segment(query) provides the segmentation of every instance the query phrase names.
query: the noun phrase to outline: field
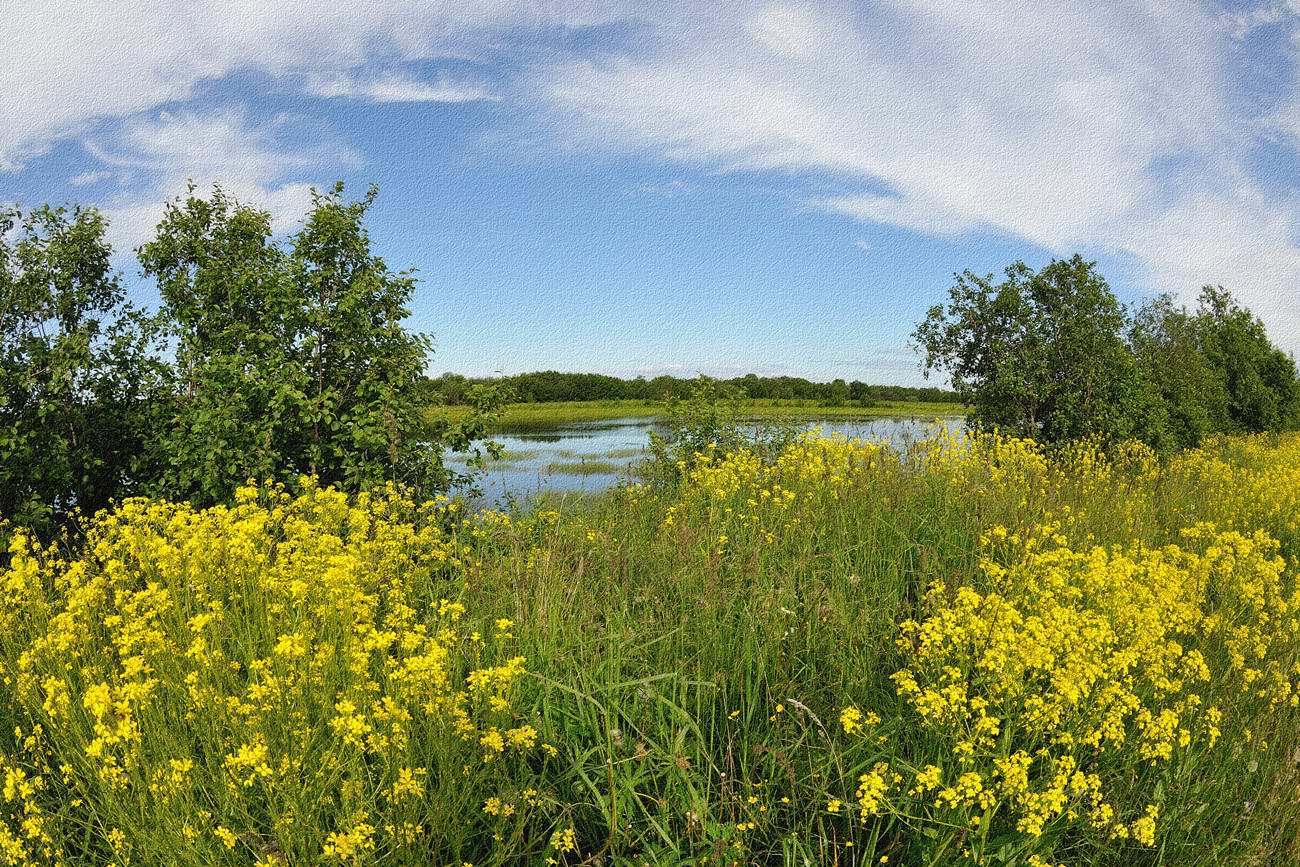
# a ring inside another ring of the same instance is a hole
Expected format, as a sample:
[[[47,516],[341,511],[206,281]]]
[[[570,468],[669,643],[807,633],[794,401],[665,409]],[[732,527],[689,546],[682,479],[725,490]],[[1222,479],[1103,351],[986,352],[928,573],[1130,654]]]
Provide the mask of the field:
[[[756,419],[849,418],[874,418],[895,417],[918,418],[926,420],[964,414],[966,408],[959,404],[906,401],[881,402],[869,407],[850,405],[827,407],[813,401],[744,400],[737,408],[741,415]],[[511,404],[505,408],[497,428],[504,431],[549,428],[577,422],[598,421],[622,418],[641,418],[661,415],[665,410],[661,403],[640,401],[604,400]],[[433,408],[430,413],[446,415],[454,420],[464,415],[467,409],[458,406]]]
[[[410,503],[397,492],[349,498],[328,489],[244,488],[231,508],[133,500],[89,525],[85,547],[35,547],[19,534],[0,580],[0,864],[138,865],[491,864],[1258,865],[1299,862],[1300,628],[1300,436],[1225,439],[1161,461],[1139,444],[1104,452],[1085,442],[1050,453],[1027,441],[989,436],[928,441],[901,455],[875,444],[806,437],[767,461],[750,451],[702,458],[678,487],[626,486],[563,511],[465,514],[456,502]]]

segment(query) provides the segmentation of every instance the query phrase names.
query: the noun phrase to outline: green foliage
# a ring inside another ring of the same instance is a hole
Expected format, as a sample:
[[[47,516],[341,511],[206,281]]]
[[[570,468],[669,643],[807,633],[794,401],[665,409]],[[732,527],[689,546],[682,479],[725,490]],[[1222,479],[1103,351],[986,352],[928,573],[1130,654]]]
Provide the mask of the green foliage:
[[[1216,432],[1256,432],[1294,427],[1300,418],[1300,389],[1293,360],[1270,342],[1261,322],[1220,287],[1206,287],[1195,315],[1161,295],[1130,316],[1092,264],[1078,256],[1054,261],[1037,273],[1020,261],[1007,268],[1002,282],[968,272],[957,276],[947,305],[934,306],[913,334],[925,354],[924,371],[946,370],[956,391],[973,407],[970,422],[1052,442],[1095,436],[1110,440],[1139,438],[1161,449],[1190,447]]]
[[[1094,435],[1122,438],[1133,434],[1133,403],[1139,388],[1138,369],[1122,338],[1126,312],[1092,264],[1077,255],[1068,260],[1054,260],[1038,273],[1019,261],[1007,268],[1002,283],[967,271],[956,278],[947,307],[934,306],[913,335],[926,353],[925,373],[940,367],[949,371],[956,390],[973,405],[972,422],[1055,441]]]
[[[296,456],[305,384],[294,355],[303,312],[288,276],[288,257],[273,241],[269,214],[238,202],[217,188],[209,200],[197,196],[192,186],[186,199],[170,203],[153,239],[138,251],[144,274],[156,279],[163,301],[162,312],[174,337],[179,389],[171,421],[156,443],[166,465],[157,487],[168,495],[208,503],[226,499],[234,488],[248,478],[276,478],[308,469]]]
[[[685,400],[670,396],[665,402],[662,423],[665,432],[650,432],[650,458],[641,469],[643,477],[657,483],[676,484],[682,477],[684,472],[703,459],[712,459],[747,448],[756,449],[760,454],[771,455],[791,441],[797,432],[793,425],[776,423],[751,427],[742,423],[742,404],[745,393],[731,383],[701,375],[694,381],[691,393]]]
[[[683,400],[673,396],[664,401],[664,433],[653,432],[649,435],[651,456],[646,475],[660,482],[674,482],[702,455],[724,454],[744,447],[747,438],[738,421],[738,403],[742,395],[738,388],[701,374],[695,381],[690,396]]]
[[[46,534],[76,510],[91,512],[106,505],[112,496],[131,492],[150,471],[142,456],[153,433],[168,371],[150,353],[156,330],[155,323],[125,302],[125,294],[111,266],[104,220],[97,211],[43,207],[25,214],[17,210],[0,211],[0,517]]]
[[[439,443],[450,451],[467,455],[466,465],[473,470],[485,470],[488,459],[495,460],[502,458],[503,446],[488,438],[500,417],[502,407],[515,397],[508,383],[490,382],[469,386],[464,401],[471,411],[454,421],[444,416],[425,424],[425,437],[431,442]],[[473,479],[457,477],[444,467],[442,473],[449,483],[473,488]]]
[[[1261,321],[1250,311],[1238,305],[1232,294],[1220,286],[1206,286],[1202,291],[1196,320],[1202,351],[1219,378],[1227,398],[1225,430],[1255,432],[1293,427],[1300,421],[1300,392],[1294,360],[1271,343]]]
[[[1166,444],[1178,448],[1194,447],[1213,432],[1226,429],[1228,398],[1224,382],[1201,348],[1200,321],[1174,302],[1170,295],[1161,295],[1138,309],[1131,327],[1129,339],[1141,370],[1147,371],[1164,415],[1160,428],[1168,435]]]
[[[835,407],[842,406],[850,400],[851,392],[849,385],[842,379],[837,379],[828,384],[827,393],[823,400],[823,404],[828,407]]]
[[[1300,419],[1300,391],[1294,361],[1271,343],[1260,319],[1237,304],[1231,293],[1221,287],[1205,286],[1195,313],[1175,304],[1169,296],[1158,297],[1137,311],[1128,338],[1140,366],[1157,393],[1157,411],[1163,414],[1167,443],[1182,448],[1193,446],[1214,433],[1249,433],[1294,428]]]
[[[532,403],[627,400],[646,401],[686,400],[690,395],[697,380],[663,375],[648,380],[643,377],[624,379],[601,374],[542,371],[490,378],[471,378],[450,371],[428,381],[428,397],[438,403],[453,406],[463,403],[469,389],[475,384],[499,381],[510,386],[520,401]],[[812,401],[828,406],[839,406],[851,403],[866,407],[882,401],[899,402],[954,402],[957,396],[953,391],[941,388],[867,384],[856,380],[846,385],[842,379],[823,384],[798,377],[761,377],[753,373],[723,381],[741,391],[744,398],[761,401]]]
[[[463,447],[485,427],[484,415],[476,412],[459,425],[431,432],[419,414],[429,340],[403,328],[415,282],[411,273],[395,273],[374,253],[363,221],[377,194],[373,188],[359,202],[344,201],[342,184],[316,195],[304,226],[283,245],[273,239],[269,213],[234,200],[217,187],[207,200],[194,192],[170,205],[154,239],[139,250],[144,272],[158,281],[167,318],[175,331],[181,388],[171,426],[158,445],[168,464],[158,487],[168,495],[203,502],[222,502],[247,477],[291,481],[303,473],[352,491],[393,479],[426,491],[441,490],[456,480],[440,461],[444,441]],[[486,412],[494,405],[489,399],[478,407]]]
[[[314,194],[314,206],[303,229],[291,240],[290,277],[301,305],[302,327],[296,338],[297,361],[307,382],[304,425],[298,435],[305,435],[305,462],[310,473],[326,480],[339,480],[345,488],[367,487],[392,478],[425,489],[445,483],[439,445],[424,438],[419,413],[418,390],[431,344],[426,336],[408,333],[403,326],[415,283],[411,273],[393,273],[373,251],[363,221],[378,192],[373,186],[360,202],[343,202],[341,182],[328,194]]]
[[[32,212],[0,211],[0,517],[48,536],[76,511],[92,512],[127,494],[154,493],[204,504],[226,501],[247,478],[293,482],[303,473],[352,492],[395,480],[425,495],[471,481],[443,466],[443,448],[471,452],[474,467],[495,448],[480,441],[510,391],[502,386],[471,387],[465,398],[472,410],[457,421],[429,425],[422,416],[429,340],[403,327],[415,282],[411,273],[394,273],[372,250],[364,219],[376,196],[373,188],[358,202],[345,201],[341,184],[316,196],[302,229],[283,242],[273,235],[269,213],[233,199],[218,187],[206,198],[193,189],[169,205],[153,239],[137,251],[143,274],[156,280],[163,304],[154,318],[130,307],[111,261],[103,217],[94,210],[42,208]]]

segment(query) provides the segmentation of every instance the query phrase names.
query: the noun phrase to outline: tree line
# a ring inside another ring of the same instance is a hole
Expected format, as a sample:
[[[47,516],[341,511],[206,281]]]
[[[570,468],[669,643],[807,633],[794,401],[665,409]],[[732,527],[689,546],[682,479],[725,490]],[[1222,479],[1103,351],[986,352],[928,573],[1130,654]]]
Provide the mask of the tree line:
[[[373,251],[364,221],[377,192],[349,202],[341,184],[315,195],[304,225],[285,241],[274,237],[268,212],[235,200],[218,187],[205,197],[194,190],[168,204],[152,238],[135,252],[141,273],[157,284],[162,303],[151,313],[129,304],[120,275],[113,269],[103,214],[83,207],[0,210],[0,518],[48,533],[76,511],[90,512],[128,494],[161,496],[208,504],[226,500],[249,478],[292,483],[306,473],[353,491],[392,479],[424,492],[445,489],[454,479],[442,461],[444,447],[467,449],[484,433],[494,400],[488,389],[465,395],[479,409],[460,422],[426,423],[422,409],[429,340],[403,327],[414,285],[412,273],[392,271]]]
[[[1192,447],[1215,433],[1259,433],[1294,428],[1300,423],[1300,390],[1294,358],[1272,343],[1261,320],[1221,286],[1204,286],[1194,307],[1179,304],[1171,295],[1161,295],[1132,310],[1121,304],[1094,264],[1078,256],[1053,261],[1037,272],[1018,261],[1007,268],[1001,280],[968,272],[957,275],[946,304],[935,305],[913,333],[927,375],[936,370],[946,372],[955,390],[970,407],[969,423],[1053,442],[1093,436],[1108,440],[1141,439],[1159,450]]]
[[[416,281],[412,272],[392,270],[373,250],[365,221],[377,191],[350,201],[341,184],[317,193],[302,226],[286,239],[275,236],[268,212],[234,199],[217,186],[205,195],[192,188],[168,204],[152,238],[134,252],[143,277],[157,284],[161,304],[152,312],[131,305],[113,260],[103,215],[91,207],[0,208],[0,520],[49,533],[75,515],[137,493],[208,504],[226,501],[248,478],[292,484],[304,474],[351,491],[396,481],[421,497],[465,481],[442,462],[446,449],[468,452],[477,467],[493,447],[483,443],[495,411],[506,398],[531,401],[691,399],[697,381],[664,376],[648,379],[547,371],[477,380],[454,374],[428,379],[429,339],[404,327]],[[1294,428],[1300,420],[1300,390],[1293,358],[1271,343],[1260,320],[1220,287],[1207,287],[1192,310],[1163,295],[1133,311],[1122,306],[1092,264],[1076,256],[1036,271],[1015,262],[1000,281],[967,272],[957,276],[947,304],[934,307],[914,333],[926,373],[946,371],[953,389],[888,386],[749,374],[723,383],[728,393],[754,399],[813,401],[828,405],[885,401],[961,401],[971,406],[970,421],[1053,442],[1078,437],[1140,438],[1162,449],[1192,446],[1211,434]],[[456,421],[426,413],[430,400],[472,407]]]
[[[668,376],[623,378],[603,374],[563,372],[549,370],[505,376],[474,378],[451,372],[428,379],[429,400],[452,405],[463,402],[475,387],[497,385],[505,388],[517,400],[523,402],[557,402],[611,400],[661,401],[689,399],[697,379]],[[955,402],[960,399],[956,391],[935,387],[916,387],[868,384],[857,380],[846,382],[843,378],[821,383],[790,376],[766,377],[752,373],[721,381],[748,399],[816,402],[824,406],[857,405],[867,407],[884,402]]]

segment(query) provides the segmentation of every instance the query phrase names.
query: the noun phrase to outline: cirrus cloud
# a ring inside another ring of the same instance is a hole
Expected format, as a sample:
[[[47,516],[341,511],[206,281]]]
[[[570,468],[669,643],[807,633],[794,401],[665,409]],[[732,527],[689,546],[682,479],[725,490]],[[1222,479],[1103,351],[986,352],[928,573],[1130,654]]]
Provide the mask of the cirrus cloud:
[[[182,17],[160,0],[60,4],[15,0],[8,5],[0,46],[0,171],[15,171],[63,139],[81,139],[100,164],[77,176],[114,189],[104,203],[134,239],[162,199],[183,189],[185,179],[217,181],[294,219],[307,202],[309,183],[365,159],[326,123],[314,137],[285,133],[315,123],[310,99],[400,103],[503,102],[493,122],[541,124],[558,150],[602,149],[618,160],[629,154],[724,175],[761,172],[793,200],[829,215],[941,237],[994,236],[1062,255],[1076,249],[1133,263],[1149,287],[1190,293],[1206,281],[1233,286],[1292,348],[1300,348],[1300,190],[1276,171],[1300,163],[1300,20],[1294,0],[1267,0],[1251,5],[1145,0],[1107,5],[1070,0],[884,0],[878,3],[726,0],[704,7],[679,1],[380,0],[366,5],[196,1]],[[304,95],[302,112],[267,125],[237,101],[197,105],[203,86],[243,74]],[[634,39],[569,39],[566,33],[628,27]]]
[[[98,120],[124,117],[191,98],[201,84],[239,73],[259,73],[271,76],[345,77],[375,65],[444,58],[476,58],[494,52],[505,34],[528,34],[551,28],[571,28],[600,24],[626,14],[621,2],[513,2],[509,0],[381,0],[360,4],[310,2],[271,4],[249,0],[196,0],[183,8],[160,0],[138,0],[50,3],[43,0],[11,0],[5,7],[0,34],[0,171],[15,171],[59,139],[85,134]],[[398,82],[381,79],[370,84],[371,93],[391,96],[399,91]]]
[[[942,237],[994,232],[1060,254],[1079,249],[1131,259],[1153,288],[1189,293],[1207,281],[1230,283],[1292,348],[1300,348],[1300,200],[1250,169],[1254,150],[1280,127],[1278,118],[1300,117],[1300,87],[1290,97],[1255,93],[1244,99],[1236,55],[1249,27],[1285,25],[1283,13],[1270,9],[1243,25],[1214,7],[1193,3],[1088,4],[1072,0],[944,3],[893,0],[868,7],[832,0],[820,4],[737,2],[664,28],[650,50],[597,60],[580,58],[543,70],[538,80],[567,142],[626,149],[719,172],[784,171],[796,188],[801,172],[831,178],[807,190],[805,202],[829,212]],[[1277,59],[1295,67],[1291,52]]]

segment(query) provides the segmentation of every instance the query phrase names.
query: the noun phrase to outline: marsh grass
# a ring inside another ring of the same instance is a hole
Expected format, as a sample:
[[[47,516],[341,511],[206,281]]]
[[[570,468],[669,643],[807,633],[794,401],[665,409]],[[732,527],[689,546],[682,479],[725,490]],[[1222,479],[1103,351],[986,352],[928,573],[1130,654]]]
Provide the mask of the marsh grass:
[[[539,449],[505,449],[499,457],[490,462],[489,466],[503,466],[528,462],[537,459],[541,452]]]
[[[54,553],[37,568],[22,554],[5,574],[0,621],[0,762],[30,785],[0,806],[0,854],[6,830],[27,853],[62,851],[65,863],[232,864],[578,864],[819,864],[1176,865],[1297,864],[1299,715],[1292,704],[1300,652],[1294,590],[1300,539],[1300,437],[1224,441],[1162,463],[1137,446],[1105,452],[1085,443],[1048,454],[1020,440],[916,443],[905,455],[878,446],[800,441],[769,466],[750,455],[707,457],[676,488],[626,485],[599,497],[550,496],[525,513],[461,516],[450,506],[423,513],[411,504],[247,504],[232,518],[216,510],[182,520],[125,516],[122,544],[64,565]],[[1043,734],[1028,722],[1027,700],[1052,696],[1084,675],[1068,666],[1068,643],[1041,669],[1005,668],[1035,684],[1025,695],[1004,691],[976,662],[998,634],[935,642],[965,695],[985,697],[1000,716],[1000,734],[963,760],[969,703],[949,727],[921,713],[892,676],[907,669],[927,685],[931,666],[900,623],[993,623],[958,611],[963,589],[1055,624],[1013,634],[1025,655],[1076,621],[1114,626],[1144,662],[1124,675],[1102,656],[1084,699]],[[140,731],[118,743],[128,782],[116,787],[88,750],[97,730],[87,691],[99,679],[125,689],[131,631],[94,625],[153,598],[153,692],[122,710]],[[1114,820],[1093,828],[1086,795],[1071,790],[1035,834],[1020,827],[1028,805],[987,768],[1021,749],[1035,756],[1028,782],[1045,793],[1066,755],[1097,780]],[[470,694],[471,670],[500,670],[515,653],[525,659],[496,706],[468,697],[469,727],[458,735],[450,697],[430,709],[427,693],[390,674],[436,634],[449,684],[433,695]],[[1128,689],[1137,705],[1158,712],[1195,693],[1165,740],[1136,711],[1123,718],[1124,742],[1070,747],[1106,689]],[[967,772],[981,772],[993,804],[908,794],[927,764],[942,769],[942,791]],[[1168,642],[1203,655],[1211,678],[1151,686]],[[1166,590],[1185,583],[1169,605],[1232,625],[1239,635],[1194,619],[1146,644]],[[268,773],[246,786],[230,772],[231,756],[262,738]],[[196,766],[167,802],[149,788],[153,774],[186,757]],[[861,794],[882,762],[902,778],[869,810]],[[534,726],[537,742],[496,754],[489,732]],[[1060,593],[1093,580],[1111,589],[1052,615]],[[402,767],[424,770],[419,795],[396,800],[392,790]],[[223,670],[186,652],[204,634],[226,654]],[[297,632],[308,642],[305,656],[276,655],[279,637]],[[384,696],[412,715],[397,742]],[[221,622],[195,632],[193,619],[220,601]],[[60,641],[63,611],[93,624]],[[847,708],[878,715],[879,724],[845,725]],[[1156,594],[1146,606],[1118,603],[1134,587]],[[265,663],[287,692],[268,700]],[[390,738],[347,740],[354,724]],[[1212,744],[1206,732],[1209,707],[1222,714]],[[187,699],[187,670],[209,691]],[[51,842],[23,836],[32,816]],[[1143,815],[1158,810],[1148,843]],[[444,598],[465,609],[450,622]],[[1170,757],[1144,758],[1152,743]]]
[[[643,445],[631,447],[608,449],[597,452],[582,452],[571,449],[560,449],[554,453],[559,457],[569,459],[596,459],[613,460],[630,458],[647,455],[647,450]]]
[[[494,428],[500,433],[542,431],[573,423],[606,421],[629,418],[652,418],[662,416],[665,409],[663,403],[643,401],[604,400],[540,403],[519,403],[506,406]],[[746,400],[739,401],[738,409],[744,418],[759,421],[766,419],[849,419],[904,418],[930,421],[936,418],[949,418],[963,416],[966,408],[960,404],[927,402],[885,401],[869,407],[848,405],[832,407],[821,406],[817,401],[773,400]],[[468,410],[460,406],[443,407],[435,406],[426,410],[431,417],[445,417],[455,421],[467,414]]]
[[[627,470],[627,465],[597,458],[573,461],[558,461],[548,464],[545,471],[552,474],[573,475],[614,475]]]

